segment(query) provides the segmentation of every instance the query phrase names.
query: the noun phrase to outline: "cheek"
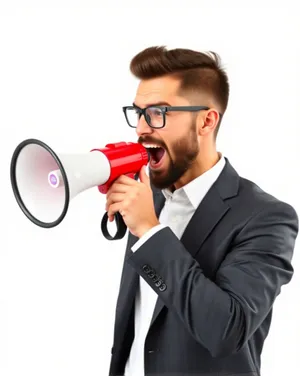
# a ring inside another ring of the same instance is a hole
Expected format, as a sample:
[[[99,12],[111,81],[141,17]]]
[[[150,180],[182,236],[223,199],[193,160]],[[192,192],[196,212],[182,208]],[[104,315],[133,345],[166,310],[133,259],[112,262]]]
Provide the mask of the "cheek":
[[[176,159],[176,140],[172,141],[174,142],[169,142],[167,146],[166,155],[168,162],[173,161],[173,163]]]
[[[183,115],[181,116],[176,115],[176,118],[171,115],[167,118],[166,127],[162,128],[159,132],[159,137],[162,141],[166,149],[166,156],[170,158],[173,162],[178,156],[176,150],[180,149],[180,146],[190,142],[190,136],[187,132],[187,129],[191,121],[188,117]],[[196,135],[192,136],[195,137]]]

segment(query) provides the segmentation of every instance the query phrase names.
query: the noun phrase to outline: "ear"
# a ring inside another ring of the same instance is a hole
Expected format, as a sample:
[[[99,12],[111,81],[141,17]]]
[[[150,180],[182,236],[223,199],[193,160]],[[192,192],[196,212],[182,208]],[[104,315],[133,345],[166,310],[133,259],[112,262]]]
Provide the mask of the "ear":
[[[198,131],[200,136],[205,136],[209,134],[213,134],[217,125],[219,121],[220,116],[218,111],[216,109],[212,108],[205,112],[204,116],[199,116],[199,120],[197,120],[201,123],[198,125]]]

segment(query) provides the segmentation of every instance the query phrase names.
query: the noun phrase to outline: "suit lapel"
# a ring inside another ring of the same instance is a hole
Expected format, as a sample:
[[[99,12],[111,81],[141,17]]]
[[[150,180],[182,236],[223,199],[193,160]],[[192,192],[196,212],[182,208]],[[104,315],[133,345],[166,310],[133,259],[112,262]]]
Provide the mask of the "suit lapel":
[[[194,257],[197,252],[201,247],[205,240],[229,209],[228,204],[222,200],[216,188],[212,187],[209,191],[196,210],[193,216],[187,226],[182,236],[181,241],[189,253]],[[196,232],[197,236],[194,236]]]
[[[200,249],[206,239],[218,223],[225,215],[230,208],[230,207],[226,201],[226,199],[236,196],[238,191],[239,177],[226,158],[226,164],[218,179],[208,192],[201,202],[187,226],[181,238],[181,242],[193,258]],[[151,322],[151,326],[154,322],[165,305],[162,300],[158,297]],[[158,206],[160,208],[162,198],[160,198]]]

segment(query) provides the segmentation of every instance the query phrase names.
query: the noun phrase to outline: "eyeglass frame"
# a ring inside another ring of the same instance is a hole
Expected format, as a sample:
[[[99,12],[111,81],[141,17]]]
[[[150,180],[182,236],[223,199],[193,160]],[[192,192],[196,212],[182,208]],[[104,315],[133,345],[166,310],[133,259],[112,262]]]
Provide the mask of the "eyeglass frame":
[[[124,106],[122,107],[127,124],[132,128],[137,128],[137,126],[132,126],[129,122],[127,115],[127,111],[128,109],[132,110],[134,109],[138,110],[139,116],[140,114],[139,120],[143,114],[145,120],[150,127],[154,129],[160,129],[164,127],[165,127],[166,123],[166,116],[165,116],[167,112],[180,111],[195,112],[205,110],[209,110],[210,108],[211,107],[203,106],[171,106],[151,105],[144,108],[143,109],[135,105],[130,105],[132,106]],[[163,125],[159,127],[155,127],[150,124],[149,123],[146,116],[145,115],[148,108],[158,108],[162,110],[163,118]],[[220,122],[223,114],[219,113],[220,118]]]

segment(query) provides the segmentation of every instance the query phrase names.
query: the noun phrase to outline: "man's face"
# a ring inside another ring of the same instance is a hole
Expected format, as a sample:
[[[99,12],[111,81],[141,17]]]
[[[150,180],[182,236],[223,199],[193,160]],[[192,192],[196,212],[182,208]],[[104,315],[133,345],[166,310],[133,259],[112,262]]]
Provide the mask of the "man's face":
[[[189,112],[176,112],[167,112],[165,127],[160,129],[154,129],[149,126],[145,120],[144,116],[141,117],[137,129],[138,141],[146,146],[152,144],[160,146],[162,149],[149,148],[151,155],[149,166],[150,168],[150,178],[153,185],[160,189],[168,188],[178,181],[192,165],[199,152],[199,147],[196,123],[196,115]],[[139,85],[134,103],[140,108],[144,108],[150,105],[155,105],[164,102],[172,106],[183,106],[191,104],[185,98],[180,97],[176,94],[179,86],[179,81],[169,77],[165,77],[142,81]]]

